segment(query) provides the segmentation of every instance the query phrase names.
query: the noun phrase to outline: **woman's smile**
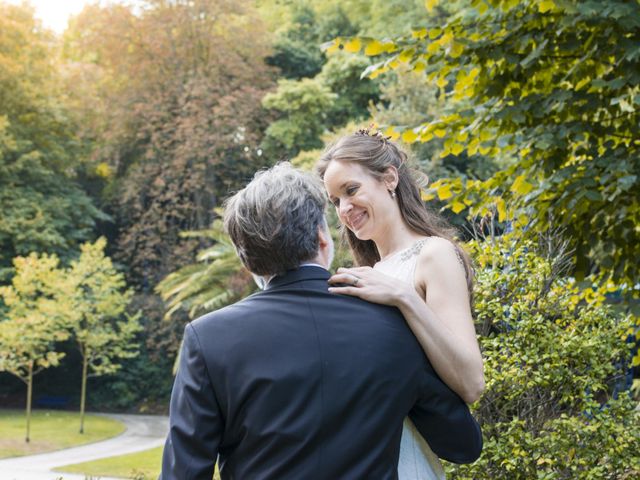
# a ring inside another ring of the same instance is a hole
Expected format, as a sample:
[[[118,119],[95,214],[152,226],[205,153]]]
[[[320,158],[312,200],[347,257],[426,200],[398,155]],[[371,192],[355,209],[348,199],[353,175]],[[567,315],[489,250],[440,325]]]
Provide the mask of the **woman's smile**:
[[[345,222],[348,226],[354,233],[362,227],[366,222],[368,215],[366,211],[361,212],[349,215],[347,221]]]

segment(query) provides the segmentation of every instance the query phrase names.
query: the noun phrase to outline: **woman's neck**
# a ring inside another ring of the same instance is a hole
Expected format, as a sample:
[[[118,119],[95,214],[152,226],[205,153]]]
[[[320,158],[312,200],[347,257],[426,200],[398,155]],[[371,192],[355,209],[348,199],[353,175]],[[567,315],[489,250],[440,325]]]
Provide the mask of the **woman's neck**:
[[[425,236],[412,230],[402,221],[392,224],[377,238],[371,239],[374,241],[380,257],[382,261],[387,257],[412,246],[418,240]]]

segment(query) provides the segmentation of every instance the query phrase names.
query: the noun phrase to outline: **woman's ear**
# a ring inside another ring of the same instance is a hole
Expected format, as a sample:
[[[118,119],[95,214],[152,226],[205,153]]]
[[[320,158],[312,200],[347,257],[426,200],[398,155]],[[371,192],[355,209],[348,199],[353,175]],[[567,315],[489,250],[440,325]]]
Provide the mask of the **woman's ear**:
[[[398,171],[395,166],[390,166],[383,172],[382,179],[388,191],[395,191],[399,181]]]

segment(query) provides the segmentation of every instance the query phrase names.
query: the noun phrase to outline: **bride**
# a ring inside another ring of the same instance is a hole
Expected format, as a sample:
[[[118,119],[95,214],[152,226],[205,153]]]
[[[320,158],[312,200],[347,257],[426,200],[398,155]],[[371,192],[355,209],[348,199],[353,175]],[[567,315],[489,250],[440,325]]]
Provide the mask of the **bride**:
[[[441,219],[426,209],[420,197],[420,192],[408,166],[406,154],[381,134],[370,134],[368,130],[361,130],[356,134],[343,137],[325,151],[318,163],[317,169],[344,228],[343,232],[358,266],[354,268],[340,268],[328,282],[347,286],[334,286],[330,290],[336,293],[356,296],[372,302],[394,306],[400,310],[434,368],[445,383],[467,403],[476,402],[484,389],[483,365],[471,314],[472,271],[469,258],[453,239],[450,231]],[[398,472],[399,480],[445,479],[440,461],[407,417],[403,426]]]

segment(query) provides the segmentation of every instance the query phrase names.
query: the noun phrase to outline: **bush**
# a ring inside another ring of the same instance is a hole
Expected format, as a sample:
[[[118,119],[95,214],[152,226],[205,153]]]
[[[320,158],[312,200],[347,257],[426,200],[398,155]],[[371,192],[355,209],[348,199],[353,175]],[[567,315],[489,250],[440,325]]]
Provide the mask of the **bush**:
[[[475,296],[476,316],[485,363],[486,392],[473,409],[482,425],[485,445],[481,458],[472,465],[449,466],[451,479],[612,479],[637,478],[640,473],[640,431],[639,414],[628,391],[621,388],[630,365],[630,349],[624,341],[633,324],[631,317],[617,313],[604,302],[606,292],[595,288],[579,289],[573,279],[561,276],[565,257],[562,252],[540,255],[538,246],[530,242],[519,241],[511,234],[501,238],[472,243],[473,256],[479,261]]]

